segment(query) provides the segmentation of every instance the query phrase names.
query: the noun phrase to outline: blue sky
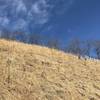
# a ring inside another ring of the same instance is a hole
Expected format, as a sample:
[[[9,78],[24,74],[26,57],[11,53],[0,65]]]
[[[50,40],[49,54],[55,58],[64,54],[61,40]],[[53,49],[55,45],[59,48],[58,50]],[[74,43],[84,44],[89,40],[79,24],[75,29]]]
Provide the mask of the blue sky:
[[[15,31],[18,30],[29,33],[35,33],[44,34],[48,36],[49,37],[55,37],[65,41],[70,39],[74,37],[77,37],[83,39],[100,39],[100,0],[0,0],[0,31],[7,29],[11,31]]]

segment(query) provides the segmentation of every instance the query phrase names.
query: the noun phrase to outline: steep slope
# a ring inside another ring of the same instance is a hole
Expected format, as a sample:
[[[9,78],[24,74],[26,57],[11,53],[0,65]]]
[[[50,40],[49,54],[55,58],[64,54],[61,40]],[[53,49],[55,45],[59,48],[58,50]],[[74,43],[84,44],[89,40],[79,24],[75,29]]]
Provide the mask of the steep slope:
[[[10,41],[0,40],[0,100],[100,100],[100,61],[94,60],[83,60],[85,59],[78,60],[77,57],[70,54],[65,54],[65,53],[44,47],[37,46],[35,45],[31,45],[15,42]]]

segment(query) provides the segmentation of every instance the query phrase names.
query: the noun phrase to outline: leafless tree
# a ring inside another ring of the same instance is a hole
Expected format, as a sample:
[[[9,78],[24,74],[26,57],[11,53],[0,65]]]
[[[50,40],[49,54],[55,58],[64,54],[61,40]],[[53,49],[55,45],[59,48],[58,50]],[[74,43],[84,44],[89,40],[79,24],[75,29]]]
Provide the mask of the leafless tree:
[[[10,39],[11,37],[11,33],[7,30],[3,30],[2,32],[1,30],[0,37],[1,38],[6,39]]]
[[[14,38],[19,41],[23,42],[27,42],[28,40],[28,35],[26,33],[19,31],[15,31],[17,32],[13,32],[13,38]]]
[[[4,29],[3,29],[0,34],[0,38],[11,40],[16,40],[16,34],[13,32],[8,31],[10,30]]]
[[[97,58],[100,59],[100,41],[95,41],[94,44],[94,48]]]
[[[59,49],[60,48],[60,44],[59,40],[55,39],[49,39],[47,42],[47,46],[51,47],[49,48]]]
[[[40,34],[29,34],[29,43],[34,44],[40,44],[41,42],[42,37],[41,36]]]
[[[90,52],[91,54],[92,45],[92,41],[87,40],[85,41],[84,41],[81,43],[82,45],[81,49],[82,47],[82,52],[83,56],[87,56],[90,57],[91,56]]]
[[[69,43],[67,47],[67,50],[66,51],[73,54],[76,54],[80,60],[80,57],[82,53],[81,47],[81,43],[80,40],[75,38],[76,39],[72,39]]]

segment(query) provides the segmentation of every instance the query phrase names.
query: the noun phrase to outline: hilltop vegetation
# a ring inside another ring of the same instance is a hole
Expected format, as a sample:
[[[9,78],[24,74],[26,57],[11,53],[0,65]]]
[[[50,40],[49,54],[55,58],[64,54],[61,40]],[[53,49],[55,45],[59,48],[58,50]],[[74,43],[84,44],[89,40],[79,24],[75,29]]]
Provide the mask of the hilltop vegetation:
[[[31,34],[27,33],[26,33],[19,31],[17,31],[11,32],[5,29],[5,31],[4,29],[1,33],[0,31],[0,38],[3,39],[10,40],[14,40],[19,41],[25,43],[38,45],[45,46],[51,48],[57,49],[59,50],[63,50],[64,52],[71,53],[75,55],[78,55],[79,57],[82,56],[88,56],[93,58],[100,59],[100,40],[81,40],[78,38],[70,38],[67,42],[66,40],[64,41],[60,38],[55,38],[56,36],[51,37],[51,36],[41,34],[29,33]]]
[[[52,49],[50,49],[45,47],[34,45],[30,45],[22,43],[12,41],[0,40],[0,100],[100,100],[100,61],[98,60],[92,60],[78,59],[78,57],[70,54],[66,54],[63,52]]]

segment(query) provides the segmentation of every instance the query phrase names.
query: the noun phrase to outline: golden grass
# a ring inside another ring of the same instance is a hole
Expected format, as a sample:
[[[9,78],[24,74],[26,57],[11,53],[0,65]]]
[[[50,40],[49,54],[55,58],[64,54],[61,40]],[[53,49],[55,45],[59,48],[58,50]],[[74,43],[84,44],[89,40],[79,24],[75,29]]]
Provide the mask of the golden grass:
[[[20,43],[12,41],[0,40],[0,100],[100,100],[100,61],[86,60],[82,59],[80,60],[75,56],[70,54],[66,54],[63,52],[48,48],[34,45],[30,45],[22,43]]]

